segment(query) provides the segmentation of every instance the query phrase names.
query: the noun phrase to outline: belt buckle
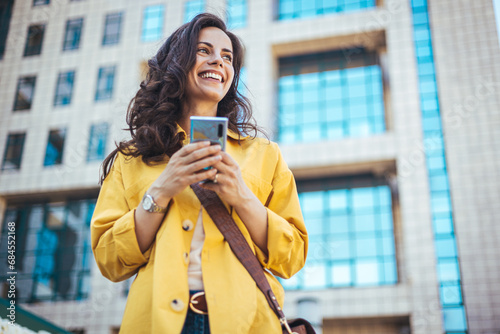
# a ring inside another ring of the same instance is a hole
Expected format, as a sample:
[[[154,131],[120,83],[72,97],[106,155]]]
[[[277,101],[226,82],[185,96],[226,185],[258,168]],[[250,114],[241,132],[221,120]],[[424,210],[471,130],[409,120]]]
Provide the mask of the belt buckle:
[[[208,312],[203,311],[196,308],[195,305],[199,303],[198,302],[197,300],[194,300],[198,297],[206,295],[204,291],[201,291],[194,294],[190,297],[189,306],[192,311],[198,314],[205,315],[209,314],[208,313]]]

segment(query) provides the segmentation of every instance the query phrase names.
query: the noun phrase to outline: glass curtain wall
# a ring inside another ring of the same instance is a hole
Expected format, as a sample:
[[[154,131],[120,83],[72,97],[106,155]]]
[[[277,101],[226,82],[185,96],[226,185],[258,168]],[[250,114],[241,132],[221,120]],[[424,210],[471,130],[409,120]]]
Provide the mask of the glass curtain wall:
[[[280,281],[286,289],[324,289],[328,288],[374,286],[396,284],[398,280],[393,222],[392,197],[390,189],[384,180],[368,175],[359,175],[350,177],[301,181],[297,181],[300,202],[309,236],[309,245],[308,258],[305,266],[295,277]]]
[[[334,140],[349,137],[361,137],[386,132],[385,117],[383,77],[378,55],[362,49],[341,50],[309,55],[280,58],[280,77],[278,83],[279,104],[278,127],[278,140],[285,144],[301,142],[317,142],[323,140]]]
[[[278,14],[277,16],[278,20],[284,20],[311,17],[321,15],[356,11],[368,9],[376,6],[376,0],[335,0],[323,1],[301,0],[279,0],[278,7]]]
[[[16,266],[14,271],[18,273],[16,279],[16,293],[17,301],[21,303],[30,303],[42,301],[73,300],[82,300],[88,297],[90,290],[90,268],[93,260],[90,242],[90,222],[95,205],[95,199],[83,199],[53,203],[41,203],[18,207],[9,207],[6,211],[4,222],[14,222],[16,227]],[[7,250],[8,224],[3,224],[3,229],[0,239],[0,279],[4,282],[7,278],[5,273],[12,271],[7,266]]]
[[[448,334],[465,334],[468,330],[465,307],[463,301],[460,268],[453,222],[453,212],[451,202],[445,151],[439,103],[439,99],[434,62],[428,6],[426,0],[411,0],[415,48],[418,69],[419,89],[421,105],[424,146],[431,194],[431,210],[437,260],[437,268],[441,306],[443,314],[444,331]]]

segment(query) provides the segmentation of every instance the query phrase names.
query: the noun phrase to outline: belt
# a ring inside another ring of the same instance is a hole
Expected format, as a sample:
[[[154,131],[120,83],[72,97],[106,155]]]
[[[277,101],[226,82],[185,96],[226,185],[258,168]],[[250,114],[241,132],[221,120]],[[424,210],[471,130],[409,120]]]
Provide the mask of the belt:
[[[207,315],[208,313],[208,309],[204,291],[200,291],[190,296],[189,305],[190,309],[194,312],[198,314]]]

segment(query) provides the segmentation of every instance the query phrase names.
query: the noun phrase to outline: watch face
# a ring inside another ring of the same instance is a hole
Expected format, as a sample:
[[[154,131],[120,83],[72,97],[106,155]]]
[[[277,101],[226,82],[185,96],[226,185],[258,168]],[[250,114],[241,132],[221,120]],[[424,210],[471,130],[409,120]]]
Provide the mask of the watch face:
[[[149,211],[151,208],[153,203],[152,202],[152,198],[150,196],[146,195],[143,199],[143,203],[142,205],[144,210]]]

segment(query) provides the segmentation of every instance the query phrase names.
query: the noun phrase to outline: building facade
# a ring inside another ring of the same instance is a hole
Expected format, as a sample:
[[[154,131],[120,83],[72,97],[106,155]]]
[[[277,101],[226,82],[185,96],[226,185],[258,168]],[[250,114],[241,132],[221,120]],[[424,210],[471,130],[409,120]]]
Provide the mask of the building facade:
[[[242,91],[251,99],[257,121],[278,144],[295,176],[311,242],[306,267],[293,278],[281,282],[287,290],[285,310],[289,317],[306,316],[324,333],[444,333],[497,334],[500,330],[499,246],[500,226],[496,217],[500,187],[500,53],[492,0],[343,0],[321,1],[291,0],[197,0],[185,1],[9,0],[0,5],[0,276],[3,282],[15,271],[16,301],[26,309],[74,333],[118,333],[130,281],[112,284],[101,276],[91,253],[89,225],[97,196],[100,164],[116,142],[127,138],[125,119],[127,107],[145,73],[147,62],[170,33],[201,10],[222,16],[246,46]],[[9,299],[9,283],[0,286],[1,298]],[[15,257],[7,246],[15,234]]]

